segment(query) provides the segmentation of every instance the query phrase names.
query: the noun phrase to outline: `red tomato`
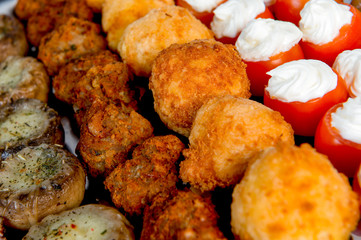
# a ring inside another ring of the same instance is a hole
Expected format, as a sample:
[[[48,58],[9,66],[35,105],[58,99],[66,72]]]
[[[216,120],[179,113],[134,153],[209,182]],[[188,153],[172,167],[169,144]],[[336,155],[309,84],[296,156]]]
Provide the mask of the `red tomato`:
[[[338,75],[338,82],[337,87],[333,90],[329,92],[322,97],[310,100],[307,102],[285,102],[277,99],[270,96],[267,90],[265,90],[264,99],[264,104],[272,109],[280,112],[288,123],[290,123],[296,135],[307,136],[314,136],[317,126],[320,120],[327,110],[336,104],[342,102],[346,101],[348,97],[348,93],[343,79]]]
[[[339,103],[328,110],[319,123],[316,131],[315,136],[314,144],[317,151],[326,155],[337,170],[345,174],[346,176],[351,177],[355,176],[357,170],[361,162],[361,144],[355,143],[351,141],[345,139],[340,135],[338,130],[331,125],[332,118],[331,114],[336,111],[336,109],[342,106],[342,103]]]
[[[317,45],[310,42],[301,41],[300,44],[304,52],[306,58],[311,59],[317,59],[322,61],[326,63],[331,67],[337,55],[345,50],[351,50],[357,48],[361,48],[360,26],[361,26],[361,12],[354,7],[348,4],[344,4],[350,6],[350,10],[353,14],[351,24],[344,25],[340,30],[339,35],[331,42],[321,45]]]
[[[210,23],[212,20],[214,15],[213,11],[209,12],[198,12],[195,10],[194,10],[192,6],[188,4],[185,0],[176,0],[176,4],[179,6],[186,8],[198,19],[208,27],[210,27]],[[219,5],[226,1],[228,0],[223,0]]]
[[[353,177],[352,187],[354,192],[356,192],[359,197],[360,200],[361,198],[361,164],[360,164],[354,176]],[[355,232],[354,233],[358,235],[356,236],[361,236],[361,222],[360,222]],[[360,212],[361,210],[361,201],[360,203]]]
[[[244,61],[247,65],[246,71],[251,83],[251,91],[252,95],[257,96],[263,96],[265,87],[268,83],[270,77],[267,72],[283,64],[284,63],[289,62],[295,60],[304,59],[304,55],[302,49],[298,43],[289,50],[285,52],[282,52],[276,55],[271,57],[269,60],[263,61],[252,62],[248,61]]]
[[[241,32],[239,32],[235,37],[231,38],[232,37],[227,37],[225,36],[220,38],[216,38],[216,40],[221,42],[225,44],[235,44]],[[266,7],[264,12],[263,12],[256,16],[256,19],[261,18],[269,18],[274,19],[274,17],[272,13],[269,9],[270,8]]]

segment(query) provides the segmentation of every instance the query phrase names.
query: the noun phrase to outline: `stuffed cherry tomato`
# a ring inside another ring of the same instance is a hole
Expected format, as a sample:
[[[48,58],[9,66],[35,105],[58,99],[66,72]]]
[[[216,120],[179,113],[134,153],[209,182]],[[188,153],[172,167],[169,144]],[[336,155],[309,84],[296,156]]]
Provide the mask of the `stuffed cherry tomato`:
[[[263,96],[265,87],[267,84],[270,76],[266,74],[269,71],[284,63],[295,60],[303,59],[304,57],[302,50],[298,43],[302,37],[302,33],[294,24],[287,22],[270,19],[258,19],[249,23],[244,30],[243,30],[236,43],[236,47],[243,60],[247,65],[246,71],[251,83],[251,93],[255,96]]]
[[[346,101],[348,97],[347,90],[343,79],[331,68],[323,62],[316,60],[298,60],[286,63],[272,70],[268,73],[271,77],[265,90],[264,101],[265,105],[279,112],[284,116],[285,120],[291,124],[294,130],[296,135],[307,136],[314,136],[318,123],[327,110],[335,104]]]
[[[361,12],[351,5],[345,4],[339,4],[334,1],[324,0],[312,0],[307,3],[301,12],[301,19],[299,23],[300,28],[303,33],[303,38],[301,42],[301,46],[304,52],[306,58],[321,60],[331,66],[338,54],[345,50],[349,50],[361,47],[361,39],[359,35],[361,23]]]
[[[218,6],[214,11],[214,17],[210,25],[211,29],[214,33],[217,40],[224,43],[231,44],[235,44],[238,37],[241,32],[251,20],[258,18],[274,18],[273,15],[262,0],[228,0],[228,1]]]
[[[176,0],[176,4],[179,6],[186,8],[198,19],[208,27],[209,27],[214,15],[213,12],[214,9],[223,2],[227,1],[225,0]]]
[[[326,155],[337,170],[349,177],[353,177],[361,162],[361,97],[349,98],[346,102],[338,104],[329,109],[323,117],[318,126],[316,131],[314,144],[317,151]]]

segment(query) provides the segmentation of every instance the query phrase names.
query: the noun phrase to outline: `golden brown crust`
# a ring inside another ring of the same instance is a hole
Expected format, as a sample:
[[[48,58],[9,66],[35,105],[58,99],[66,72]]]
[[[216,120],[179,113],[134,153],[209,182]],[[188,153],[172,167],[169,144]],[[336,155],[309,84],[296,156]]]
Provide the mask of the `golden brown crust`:
[[[140,144],[146,139],[152,136],[153,132],[153,128],[149,121],[133,110],[126,109],[122,106],[118,107],[110,102],[102,102],[97,98],[87,112],[85,118],[85,122],[81,127],[79,143],[77,147],[83,160],[87,164],[90,174],[94,177],[107,175],[119,164],[125,161],[129,152],[138,144]]]
[[[70,17],[67,22],[45,36],[41,40],[39,48],[38,58],[44,63],[49,75],[54,76],[59,72],[60,68],[72,60],[76,59],[89,53],[94,53],[106,49],[106,41],[100,34],[100,27],[99,25],[88,21]]]
[[[211,39],[209,40],[195,40],[191,42],[183,44],[174,44],[161,52],[155,60],[153,65],[151,77],[149,83],[149,87],[152,91],[154,99],[154,107],[163,122],[169,128],[176,132],[188,137],[197,111],[206,100],[215,96],[226,95],[233,95],[239,97],[250,98],[250,83],[246,73],[246,67],[237,51],[233,45],[226,45]]]
[[[19,19],[23,20],[27,20],[32,16],[44,10],[48,5],[55,7],[64,3],[67,0],[18,0],[16,5],[15,8],[15,13]]]
[[[251,158],[256,154],[264,149],[282,142],[290,144],[294,144],[294,140],[293,131],[290,125],[283,118],[280,113],[270,109],[260,103],[246,99],[227,95],[211,99],[202,106],[197,113],[189,139],[190,143],[189,148],[183,151],[185,159],[180,165],[180,176],[184,182],[188,182],[193,186],[203,191],[212,191],[216,186],[225,187],[238,183]]]
[[[176,188],[176,183],[178,179],[176,168],[176,163],[185,145],[175,136],[171,135],[166,136],[158,136],[147,139],[133,151],[133,156],[131,160],[128,160],[124,163],[119,165],[105,180],[105,187],[110,191],[113,202],[117,208],[123,208],[128,214],[141,214],[145,206],[151,203],[155,196]]]
[[[336,170],[325,156],[318,153],[309,144],[303,144],[299,147],[283,145],[268,149],[257,157],[247,170],[243,179],[234,189],[231,210],[232,217],[231,224],[234,235],[240,239],[322,239],[349,239],[351,231],[355,229],[359,218],[359,214],[357,196],[352,190],[347,178]]]
[[[185,43],[197,39],[209,39],[213,38],[213,33],[187,10],[181,7],[175,6],[169,6],[151,10],[148,14],[128,25],[122,36],[118,46],[118,50],[122,58],[130,67],[133,72],[139,76],[150,76],[152,65],[155,58],[159,53],[162,50],[174,43]]]

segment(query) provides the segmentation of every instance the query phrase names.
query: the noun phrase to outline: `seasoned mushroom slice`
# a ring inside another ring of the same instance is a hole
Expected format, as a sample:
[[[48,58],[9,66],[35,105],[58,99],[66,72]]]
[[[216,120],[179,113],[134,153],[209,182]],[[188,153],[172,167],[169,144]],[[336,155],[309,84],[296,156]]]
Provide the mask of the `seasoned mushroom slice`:
[[[36,99],[20,99],[12,103],[4,105],[0,109],[0,151],[3,156],[19,150],[25,146],[32,145],[40,145],[41,143],[58,144],[63,144],[64,132],[61,123],[61,119],[55,110],[49,107],[44,103]]]
[[[11,227],[24,230],[28,229],[49,214],[53,214],[79,206],[83,199],[85,190],[85,172],[81,164],[77,158],[69,152],[59,146],[44,144],[37,146],[29,146],[16,153],[10,155],[0,163],[0,216],[4,218],[4,224]]]
[[[65,211],[57,215],[50,215],[45,218],[38,224],[31,227],[29,231],[23,240],[44,239],[51,240],[49,239],[77,240],[90,239],[103,240],[107,240],[111,239],[116,240],[134,240],[133,227],[123,215],[117,210],[111,207],[99,204],[89,204],[67,211]]]
[[[8,58],[0,64],[0,106],[15,100],[22,98],[33,98],[38,99],[46,103],[48,99],[49,87],[50,83],[49,78],[43,64],[34,58],[32,57],[25,57],[13,56]]]

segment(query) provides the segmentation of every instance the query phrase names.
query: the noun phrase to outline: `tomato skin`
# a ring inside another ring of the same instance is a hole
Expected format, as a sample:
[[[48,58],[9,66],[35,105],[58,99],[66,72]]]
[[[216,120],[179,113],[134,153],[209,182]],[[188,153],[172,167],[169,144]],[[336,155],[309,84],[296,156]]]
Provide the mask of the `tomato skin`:
[[[268,83],[270,77],[267,72],[283,64],[290,61],[304,59],[304,55],[302,49],[299,44],[297,44],[286,52],[282,52],[276,55],[272,56],[269,60],[253,62],[249,61],[243,61],[247,64],[246,71],[251,83],[251,91],[252,95],[257,96],[263,96],[265,87]]]
[[[322,118],[318,125],[315,135],[314,145],[317,151],[324,154],[328,156],[329,159],[333,165],[338,171],[343,173],[349,177],[354,177],[359,166],[361,162],[361,145],[345,139],[343,139],[338,130],[331,125],[332,118],[331,114],[336,111],[336,109],[342,106],[342,103],[339,103],[328,110]]]
[[[297,101],[293,102],[284,102],[270,96],[267,90],[265,90],[264,99],[264,105],[272,109],[280,112],[288,123],[290,123],[296,135],[305,136],[314,136],[316,131],[317,126],[322,117],[326,112],[330,108],[336,104],[347,101],[348,95],[347,89],[343,79],[338,75],[338,81],[337,85],[335,89],[327,93],[322,97],[310,100],[307,102],[301,102]]]
[[[359,35],[361,28],[361,12],[354,7],[348,4],[344,4],[350,7],[350,10],[353,14],[351,24],[344,25],[340,30],[339,35],[331,42],[325,44],[319,45],[314,44],[310,42],[303,41],[301,40],[300,44],[302,48],[307,59],[317,59],[322,61],[326,63],[330,66],[333,64],[338,54],[346,50],[351,50],[357,48],[361,48],[361,39]]]
[[[361,182],[360,184],[361,178],[361,164],[360,164],[354,176],[353,175],[352,185],[353,191],[356,192],[359,197],[359,201],[360,203],[359,208],[361,213]],[[361,234],[360,230],[361,232],[360,222],[357,228],[358,232],[360,234]],[[359,236],[361,235],[357,235]]]

